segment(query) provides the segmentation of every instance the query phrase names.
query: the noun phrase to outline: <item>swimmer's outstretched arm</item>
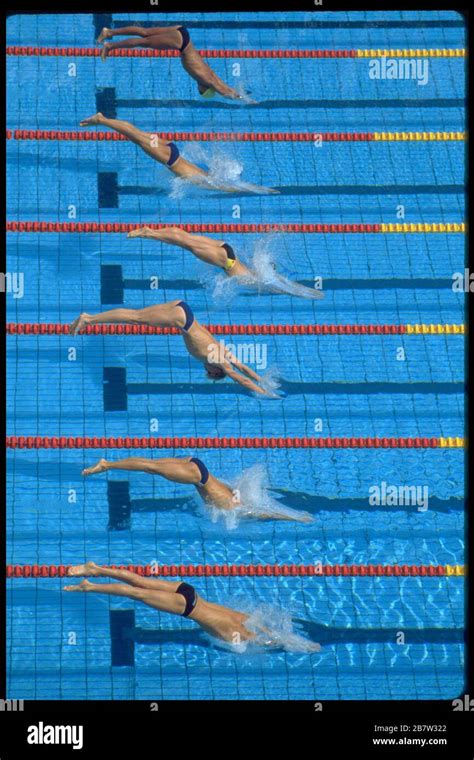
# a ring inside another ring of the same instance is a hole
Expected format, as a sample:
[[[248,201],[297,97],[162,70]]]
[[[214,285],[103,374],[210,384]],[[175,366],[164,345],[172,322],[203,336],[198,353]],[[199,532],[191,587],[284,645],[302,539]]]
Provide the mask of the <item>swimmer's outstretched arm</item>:
[[[307,513],[301,513],[301,515],[296,514],[293,516],[282,513],[274,512],[276,513],[268,513],[252,512],[252,517],[256,519],[268,520],[293,521],[304,523],[310,523],[314,522],[313,517]]]
[[[254,371],[249,367],[241,362],[235,357],[232,356],[230,360],[233,366],[234,366],[241,372],[247,376],[259,382],[263,379]]]
[[[245,97],[240,93],[236,90],[228,85],[220,79],[217,75],[213,73],[209,85],[219,94],[230,99],[239,100],[244,100],[255,105],[256,101],[250,99]]]
[[[220,364],[219,365],[226,374],[230,378],[241,385],[261,395],[274,398],[276,394],[273,394],[260,387],[256,382],[237,371],[230,365],[226,363]],[[259,376],[254,373],[256,378],[260,379]]]

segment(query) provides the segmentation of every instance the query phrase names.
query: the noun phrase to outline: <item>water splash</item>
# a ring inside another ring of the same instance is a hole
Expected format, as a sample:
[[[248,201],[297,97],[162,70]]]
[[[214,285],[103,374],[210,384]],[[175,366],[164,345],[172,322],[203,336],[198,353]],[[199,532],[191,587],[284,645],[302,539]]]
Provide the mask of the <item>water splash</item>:
[[[303,652],[308,653],[319,652],[321,648],[319,643],[310,641],[295,631],[290,612],[269,604],[263,604],[256,607],[245,622],[245,627],[257,636],[253,642],[258,646],[270,646],[283,649],[288,652]]]
[[[293,521],[305,523],[311,523],[315,520],[308,512],[295,510],[280,503],[271,496],[268,490],[270,486],[267,472],[265,466],[260,463],[246,469],[236,478],[230,481],[230,485],[235,495],[237,506],[229,511],[208,504],[209,516],[214,523],[222,520],[228,530],[236,529],[242,519],[269,519]]]
[[[323,295],[320,290],[307,287],[288,279],[276,271],[277,257],[272,248],[273,241],[270,239],[258,241],[254,250],[250,265],[252,272],[254,284],[261,293],[263,291],[275,293],[282,293],[315,300],[323,298]]]
[[[246,104],[255,105],[259,102],[250,97],[251,90],[241,79],[235,84],[234,89],[239,93],[239,98],[236,102],[245,102]]]
[[[257,241],[251,254],[246,256],[239,252],[239,258],[245,266],[249,268],[249,274],[230,277],[221,273],[204,282],[206,289],[210,290],[212,299],[219,304],[223,303],[227,305],[231,303],[242,288],[251,291],[257,290],[259,294],[265,293],[286,294],[313,300],[321,300],[324,296],[320,290],[307,287],[295,282],[280,274],[276,270],[282,268],[281,258],[277,250],[277,242],[280,237],[279,233],[271,233]]]
[[[261,378],[259,383],[260,387],[268,393],[273,399],[280,399],[283,397],[281,389],[281,375],[280,371],[276,365],[272,365]],[[260,394],[254,391],[254,394],[261,398]]]
[[[306,638],[295,630],[295,625],[289,612],[274,604],[264,603],[255,606],[255,602],[241,601],[236,604],[232,601],[233,608],[248,614],[248,617],[244,624],[248,631],[255,634],[255,638],[246,641],[230,642],[218,641],[219,646],[238,654],[262,653],[262,651],[281,650],[292,653],[315,653],[321,651],[321,645]],[[212,643],[216,644],[217,640],[213,638]]]
[[[205,149],[196,143],[190,143],[181,151],[182,157],[206,171],[207,175],[195,175],[192,179],[185,179],[181,177],[174,177],[171,181],[170,197],[174,199],[182,199],[193,188],[200,188],[230,192],[244,192],[260,194],[274,194],[279,192],[275,189],[260,186],[245,182],[240,179],[245,166],[240,161],[217,145]]]
[[[211,296],[215,303],[221,305],[229,305],[238,294],[240,289],[239,285],[242,278],[238,277],[230,277],[224,274],[219,274],[213,277],[211,281],[206,281],[206,287],[212,290]]]

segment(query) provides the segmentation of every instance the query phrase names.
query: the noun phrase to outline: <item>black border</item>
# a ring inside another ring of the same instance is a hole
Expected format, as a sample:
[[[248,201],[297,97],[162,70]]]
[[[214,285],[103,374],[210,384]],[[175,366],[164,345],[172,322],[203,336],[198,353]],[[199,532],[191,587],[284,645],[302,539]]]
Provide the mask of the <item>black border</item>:
[[[375,701],[322,700],[322,712],[316,711],[314,701],[238,701],[158,700],[159,712],[150,712],[150,701],[40,701],[25,701],[25,712],[0,712],[0,759],[18,757],[17,750],[33,752],[40,756],[43,749],[26,745],[26,728],[32,721],[80,723],[85,726],[85,747],[79,755],[103,744],[110,751],[124,749],[124,736],[132,736],[137,743],[135,749],[151,752],[158,751],[164,737],[156,734],[157,723],[163,715],[197,713],[277,713],[311,715],[317,722],[317,731],[311,751],[318,754],[324,746],[325,753],[346,748],[352,753],[359,748],[365,753],[374,751],[371,742],[373,723],[378,720],[386,724],[422,722],[448,725],[449,744],[447,748],[419,749],[423,757],[447,755],[453,758],[472,758],[467,729],[471,716],[468,711],[453,712],[452,701],[381,700]],[[365,0],[358,6],[348,0],[323,0],[324,6],[315,6],[312,0],[226,0],[225,8],[213,6],[206,0],[198,5],[187,0],[160,0],[157,7],[143,0],[100,0],[96,2],[72,0],[67,5],[41,0],[21,0],[17,3],[8,2],[4,17],[20,14],[61,13],[167,13],[177,15],[181,12],[244,12],[261,11],[274,12],[311,11],[315,14],[340,11],[445,10],[456,11],[464,16],[470,41],[469,11],[465,5],[419,0],[415,3]],[[1,696],[5,695],[6,641],[6,609],[2,603],[0,633]],[[198,748],[197,741],[202,732],[198,725],[189,724],[177,738],[177,747]],[[266,742],[285,733],[291,743],[286,747],[301,752],[300,746],[291,740],[287,726],[262,726],[262,736]],[[467,611],[466,620],[466,641],[470,644],[472,632],[470,616],[472,608],[472,586],[467,575],[466,580]],[[468,645],[465,693],[474,695],[472,651]],[[250,740],[236,725],[229,737],[232,749]],[[110,722],[110,714],[134,714],[132,727]],[[0,574],[2,591],[6,589],[6,548],[3,540]],[[466,509],[468,546],[472,546],[472,523]],[[68,754],[71,748],[49,747],[43,752]],[[208,735],[215,748],[214,735],[220,736],[219,727],[213,723],[213,733]],[[396,753],[398,747],[376,751],[379,756]],[[466,451],[466,477],[467,493],[470,454]],[[2,510],[1,526],[5,537],[6,521],[5,510]],[[466,319],[470,314],[471,303],[466,295]],[[466,356],[466,372],[468,377],[469,350]],[[2,39],[5,44],[5,22],[2,26]],[[2,111],[5,124],[5,102],[2,98]],[[468,75],[468,91],[471,96],[471,79]],[[93,736],[94,723],[99,732]],[[456,751],[452,742],[459,744]],[[4,197],[4,213],[6,217],[6,206]],[[468,417],[466,412],[466,439]],[[321,743],[329,739],[330,745]]]

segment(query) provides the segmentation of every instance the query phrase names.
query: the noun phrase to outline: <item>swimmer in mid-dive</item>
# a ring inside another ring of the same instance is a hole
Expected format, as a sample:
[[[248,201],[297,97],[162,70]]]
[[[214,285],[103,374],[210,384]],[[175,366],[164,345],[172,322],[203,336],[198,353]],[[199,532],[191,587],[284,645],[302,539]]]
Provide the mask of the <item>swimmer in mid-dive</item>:
[[[179,458],[166,458],[152,459],[140,457],[131,457],[125,459],[113,461],[101,459],[94,465],[83,470],[82,475],[88,476],[102,473],[111,470],[121,470],[141,472],[153,475],[159,475],[173,482],[194,485],[205,503],[219,509],[228,511],[238,509],[240,513],[260,519],[274,519],[307,523],[314,521],[310,513],[277,507],[270,510],[246,511],[248,505],[242,504],[239,492],[234,490],[211,474],[205,464],[199,459],[195,457]]]
[[[86,325],[126,323],[136,325],[146,325],[154,327],[173,327],[179,330],[190,354],[204,364],[208,378],[218,380],[228,377],[248,389],[261,395],[274,398],[279,396],[257,385],[263,381],[260,376],[240,361],[202,325],[196,320],[190,306],[184,301],[177,300],[170,302],[141,309],[118,308],[94,315],[83,313],[70,326],[70,333],[76,336]]]
[[[158,578],[145,577],[131,571],[106,568],[89,561],[81,565],[69,567],[68,577],[108,577],[120,583],[93,583],[85,579],[77,585],[65,586],[64,590],[68,592],[92,592],[127,598],[141,602],[156,610],[186,617],[197,623],[206,633],[220,640],[239,645],[243,642],[252,641],[260,645],[279,647],[286,643],[267,626],[259,625],[255,632],[246,627],[251,615],[215,603],[209,602],[199,595],[194,587],[186,582],[162,580]],[[301,648],[296,651],[316,652],[320,651],[320,645],[294,634],[292,640]]]
[[[253,285],[261,289],[276,293],[283,293],[313,299],[322,299],[324,296],[321,290],[304,286],[286,279],[273,270],[262,277],[259,273],[248,267],[238,259],[232,247],[223,241],[200,235],[194,235],[176,227],[170,227],[154,230],[146,226],[130,231],[126,237],[151,239],[179,246],[191,252],[200,260],[224,270],[225,274],[231,277],[241,277],[246,284]]]
[[[206,98],[211,98],[217,93],[225,97],[236,100],[247,100],[247,102],[253,102],[245,96],[223,82],[203,59],[192,43],[188,29],[182,26],[143,28],[137,25],[113,29],[104,27],[97,41],[103,44],[101,59],[105,60],[109,52],[118,49],[141,47],[158,50],[173,50],[179,52],[182,65],[186,72],[196,81],[200,95]],[[115,36],[126,36],[134,34],[133,38],[117,42],[106,42]]]
[[[271,188],[264,188],[259,186],[242,184],[242,187],[222,182],[217,178],[211,177],[209,173],[183,157],[175,143],[162,138],[155,133],[148,133],[136,127],[129,122],[113,118],[107,118],[102,113],[98,112],[92,116],[82,120],[79,126],[105,126],[124,136],[137,145],[149,156],[166,167],[177,176],[207,189],[218,190],[231,193],[242,189],[254,192],[263,191],[268,194],[279,194],[278,190]]]

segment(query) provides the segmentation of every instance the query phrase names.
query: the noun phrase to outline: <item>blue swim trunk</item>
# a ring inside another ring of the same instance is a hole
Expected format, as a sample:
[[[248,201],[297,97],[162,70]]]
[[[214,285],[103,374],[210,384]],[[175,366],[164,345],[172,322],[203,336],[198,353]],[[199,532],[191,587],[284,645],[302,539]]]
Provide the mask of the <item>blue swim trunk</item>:
[[[177,305],[183,309],[186,319],[184,327],[182,328],[184,332],[188,332],[195,320],[194,315],[189,305],[185,301],[180,301]]]
[[[171,167],[180,157],[179,149],[177,147],[174,142],[169,142],[168,145],[171,151],[169,160],[167,162],[167,166]]]
[[[209,478],[209,472],[207,468],[201,460],[197,458],[193,457],[189,460],[198,466],[201,474],[201,479],[198,485],[203,487],[208,482]]]

